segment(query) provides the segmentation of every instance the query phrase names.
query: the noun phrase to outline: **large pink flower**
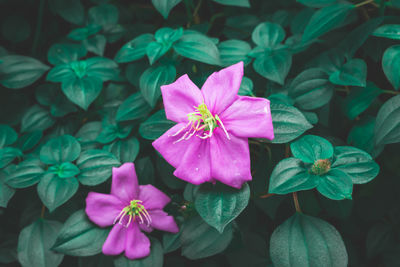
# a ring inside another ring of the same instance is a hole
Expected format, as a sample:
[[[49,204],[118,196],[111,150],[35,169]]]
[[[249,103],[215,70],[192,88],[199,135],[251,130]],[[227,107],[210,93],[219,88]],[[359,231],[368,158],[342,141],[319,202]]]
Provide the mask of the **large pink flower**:
[[[178,123],[152,143],[154,147],[170,164],[176,168],[174,175],[184,180],[194,184],[219,181],[235,188],[240,188],[244,182],[251,180],[249,147],[248,146],[248,137],[273,139],[274,137],[269,101],[263,98],[241,96],[237,95],[243,76],[243,61],[210,75],[200,91],[187,75],[182,76],[172,84],[161,86],[162,94],[167,118]]]
[[[103,253],[107,255],[117,255],[125,251],[125,256],[130,259],[135,259],[145,257],[150,254],[150,241],[142,231],[150,232],[154,229],[157,229],[174,233],[178,232],[179,230],[172,216],[168,216],[162,209],[170,202],[170,198],[156,188],[151,185],[143,185],[139,186],[133,163],[126,163],[118,168],[113,168],[112,175],[112,179],[111,194],[104,194],[93,192],[89,193],[86,199],[86,212],[91,221],[102,227],[113,226],[102,248]]]

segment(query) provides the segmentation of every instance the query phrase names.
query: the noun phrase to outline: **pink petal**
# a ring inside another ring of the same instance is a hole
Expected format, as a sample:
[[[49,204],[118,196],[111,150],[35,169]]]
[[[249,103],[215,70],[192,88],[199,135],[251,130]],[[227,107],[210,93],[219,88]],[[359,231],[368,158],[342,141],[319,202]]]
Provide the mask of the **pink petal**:
[[[181,162],[177,169],[175,170],[174,175],[186,181],[197,185],[212,180],[211,176],[210,155],[210,139],[213,138],[203,140],[196,136],[192,136],[192,138],[188,140],[191,144],[186,148],[186,152],[184,154],[181,152],[175,155],[175,156],[179,158]]]
[[[173,83],[168,85],[161,86],[161,90],[167,119],[177,122],[188,122],[187,114],[194,112],[195,107],[196,107],[203,103],[203,98],[201,93],[197,86],[191,81],[189,77],[185,74],[179,78]]]
[[[210,146],[211,150],[212,176],[215,179],[223,183],[236,188],[241,188],[243,183],[252,179],[250,169],[250,158],[248,142],[247,138],[243,138],[230,135],[230,140],[228,140],[224,132],[219,127],[214,131],[214,135],[211,137]]]
[[[117,255],[121,253],[125,250],[125,246],[127,233],[127,228],[119,224],[115,224],[111,230],[104,244],[103,245],[102,250],[103,254],[108,255]]]
[[[270,109],[270,103],[268,99],[255,97],[239,96],[237,100],[220,115],[221,120],[228,132],[239,137],[266,138],[272,140],[274,136],[272,120]]]
[[[125,250],[125,256],[130,259],[132,260],[145,257],[149,255],[150,253],[150,241],[145,234],[142,233],[139,228],[138,223],[135,222],[128,226]]]
[[[148,233],[152,232],[154,230],[152,226],[151,225],[149,226],[148,227],[146,223],[142,223],[144,224],[139,224],[139,226],[140,230]]]
[[[160,137],[152,143],[153,147],[163,156],[166,161],[174,167],[177,168],[181,162],[181,157],[178,156],[184,154],[189,145],[192,140],[184,140],[174,143],[175,141],[179,140],[184,132],[185,134],[186,129],[176,136],[172,136],[188,124],[186,123],[179,123],[171,128]]]
[[[113,195],[97,193],[95,192],[90,192],[86,199],[86,213],[91,221],[102,227],[106,227],[113,224],[114,220],[125,206],[125,204],[117,197]]]
[[[112,179],[111,194],[116,196],[122,200],[128,202],[132,200],[137,198],[138,194],[139,187],[137,178],[134,165],[133,163],[126,163],[117,168],[113,167],[112,172]]]
[[[143,204],[146,209],[147,210],[158,209],[162,209],[170,202],[170,198],[165,194],[163,192],[156,188],[152,185],[141,185],[140,188],[139,196],[139,200],[143,201]]]
[[[237,94],[240,87],[243,75],[243,62],[239,62],[239,63],[223,69],[210,75],[202,87],[201,91],[203,95],[205,103],[213,115],[219,114],[225,110],[237,98]]]
[[[149,211],[152,221],[151,226],[156,229],[173,233],[175,233],[179,232],[179,229],[173,217],[174,216],[170,216],[165,212],[161,210],[151,210],[153,211]]]

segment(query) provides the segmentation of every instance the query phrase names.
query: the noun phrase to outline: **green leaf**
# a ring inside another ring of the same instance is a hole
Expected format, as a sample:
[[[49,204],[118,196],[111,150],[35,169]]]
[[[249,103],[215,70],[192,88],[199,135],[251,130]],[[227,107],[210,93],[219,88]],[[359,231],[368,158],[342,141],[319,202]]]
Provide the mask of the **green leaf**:
[[[118,74],[119,72],[117,63],[110,59],[102,57],[93,57],[86,60],[87,66],[87,75],[90,77],[95,77],[103,81],[103,82],[114,79]]]
[[[272,49],[279,45],[285,38],[285,32],[283,28],[278,24],[267,22],[263,22],[256,27],[252,33],[252,39],[255,44],[259,46]]]
[[[351,199],[352,197],[353,183],[351,177],[341,170],[337,169],[331,169],[329,172],[321,176],[320,175],[319,183],[317,189],[320,193],[326,197],[334,200]]]
[[[15,158],[24,156],[23,155],[23,154],[19,149],[11,147],[0,148],[0,169],[5,167],[15,159]]]
[[[328,6],[334,4],[338,2],[338,0],[296,0],[296,2],[298,2],[306,6],[316,8],[320,8]]]
[[[56,44],[52,45],[48,51],[47,56],[49,62],[54,65],[70,63],[71,62],[76,61],[80,58],[84,57],[87,53],[86,48],[79,44],[64,43],[60,43],[62,44]]]
[[[116,116],[116,119],[118,122],[138,119],[146,117],[150,112],[152,108],[151,107],[146,101],[140,92],[139,92],[129,96],[118,108]]]
[[[106,44],[106,40],[107,41],[104,35],[98,34],[88,38],[84,40],[83,39],[83,44],[87,50],[99,56],[103,56]]]
[[[240,190],[235,189],[221,184],[214,185],[208,184],[203,184],[197,192],[195,200],[195,207],[199,214],[208,224],[216,229],[221,233],[223,233],[225,227],[237,217],[245,209],[248,204],[250,196],[250,190],[248,185],[246,182]]]
[[[282,224],[276,228],[271,237],[270,242],[270,254],[274,266],[283,266],[287,267],[296,266],[325,266],[340,267],[347,266],[348,262],[347,252],[343,241],[338,231],[330,224],[320,219],[305,215],[301,213],[296,213]]]
[[[62,18],[71,23],[79,25],[83,24],[85,16],[85,12],[84,7],[81,2],[80,0],[50,0],[50,5],[52,9],[62,17]]]
[[[180,40],[177,41],[173,46],[175,52],[184,57],[197,61],[213,65],[221,65],[221,62],[218,48],[212,40],[208,37],[196,31],[190,30],[185,30]]]
[[[349,94],[345,100],[343,104],[344,104],[344,112],[348,118],[352,120],[354,119],[368,108],[373,102],[383,91],[375,85],[375,84],[371,82],[367,82],[366,87],[362,88],[352,88]]]
[[[139,142],[135,137],[131,137],[131,138],[123,140],[118,140],[108,145],[103,147],[104,150],[108,151],[114,155],[121,163],[131,162],[135,161],[135,160],[139,153],[140,144]]]
[[[40,150],[40,159],[43,163],[50,164],[60,164],[64,162],[71,162],[77,159],[81,152],[81,147],[79,143],[73,136],[67,135],[63,135],[49,140]]]
[[[33,58],[24,56],[14,55],[8,55],[4,56],[0,56],[0,84],[6,88],[17,89],[22,88],[28,86],[32,84],[42,76],[49,68],[48,66]]]
[[[345,146],[339,146],[335,147],[334,158],[331,168],[340,170],[346,173],[352,180],[352,184],[361,184],[369,182],[377,176],[380,170],[379,166],[372,158],[369,154],[359,149],[353,147]]]
[[[272,141],[272,143],[286,143],[291,141],[301,135],[307,130],[313,127],[307,120],[301,112],[296,108],[292,106],[281,103],[279,104],[271,103],[271,113],[273,124],[275,138]]]
[[[381,26],[374,31],[372,35],[379,37],[382,37],[396,40],[400,40],[400,24],[386,24]]]
[[[72,163],[68,162],[64,162],[61,164],[54,165],[48,168],[48,172],[56,174],[61,178],[66,178],[73,177],[78,174],[80,172],[78,167]]]
[[[33,158],[28,158],[22,162],[8,175],[6,179],[6,183],[10,186],[14,188],[25,188],[35,184],[39,181],[41,176],[44,172],[43,168],[41,167],[41,163],[39,159]]]
[[[246,55],[251,51],[251,47],[246,41],[231,39],[233,40],[229,40],[219,43],[218,46],[220,57],[222,64],[222,66],[229,66],[239,62],[239,61],[243,61],[245,65],[251,62],[251,58]]]
[[[224,5],[232,6],[245,7],[250,7],[250,5],[249,0],[212,0],[215,2]]]
[[[345,64],[338,70],[329,76],[329,81],[336,85],[353,86],[357,86],[364,87],[366,86],[367,70],[367,66],[364,60],[358,59],[352,59]]]
[[[168,233],[164,233],[163,236],[162,242],[164,250],[164,253],[169,253],[175,251],[181,247],[181,243],[180,238],[181,232],[175,234],[166,232]]]
[[[21,132],[26,132],[43,131],[51,127],[55,122],[55,121],[51,116],[48,111],[44,109],[38,105],[34,105],[26,111],[21,121]]]
[[[385,74],[387,78],[395,89],[396,90],[398,90],[400,86],[400,77],[398,74],[400,70],[400,45],[395,45],[386,49],[383,55],[382,60],[382,67]]]
[[[104,144],[109,143],[113,141],[118,138],[123,139],[127,137],[131,132],[133,125],[121,126],[117,124],[105,124],[107,125],[103,125],[102,129],[99,135],[97,136],[96,141]]]
[[[169,84],[174,81],[176,74],[176,69],[173,65],[167,64],[169,65],[165,65],[153,66],[149,68],[141,75],[140,80],[140,88],[143,98],[148,102],[151,107],[154,107],[158,99],[161,95],[161,91],[160,86],[164,85]]]
[[[378,146],[380,147],[375,148],[374,138],[375,118],[368,116],[361,120],[356,123],[351,129],[347,138],[347,143],[363,150],[375,157],[380,153],[384,146],[384,145]]]
[[[112,167],[120,166],[120,163],[116,157],[112,154],[103,150],[99,150],[94,149],[90,150],[87,150],[81,153],[81,154],[77,161],[77,165],[80,170],[80,173],[77,178],[82,184],[91,186],[99,184],[105,181],[110,177],[112,172]]]
[[[98,121],[94,121],[86,123],[78,130],[78,131],[75,136],[78,141],[83,144],[95,142],[102,129],[102,123]]]
[[[382,145],[387,144],[396,143],[400,142],[400,115],[399,117],[400,109],[400,95],[391,98],[383,104],[379,111],[377,115],[375,127],[375,145]]]
[[[142,137],[149,140],[155,140],[161,136],[163,134],[170,128],[175,125],[175,123],[167,119],[165,114],[165,110],[159,110],[148,118],[145,122],[141,123],[139,128],[139,132]]]
[[[24,228],[19,235],[18,244],[18,259],[20,264],[24,267],[55,267],[59,265],[63,259],[64,255],[51,251],[51,248],[55,241],[58,233],[62,226],[62,224],[56,221],[52,221],[39,219],[38,220]]]
[[[17,141],[16,146],[24,152],[25,152],[32,149],[33,148],[38,144],[41,139],[43,135],[43,132],[41,131],[33,131],[35,132],[26,133],[20,136]]]
[[[102,246],[105,241],[109,230],[100,228],[89,221],[84,210],[79,210],[74,213],[67,219],[62,227],[52,248],[55,251],[64,254],[74,256],[89,256],[97,254],[101,252]]]
[[[298,191],[311,189],[316,187],[318,182],[309,172],[305,167],[303,162],[301,160],[294,158],[287,158],[282,160],[276,165],[271,174],[268,192],[278,194],[285,194],[294,192]]]
[[[8,171],[8,167],[6,170],[0,170],[0,207],[5,208],[7,208],[7,205],[10,199],[11,199],[15,192],[15,189],[12,188],[6,184],[6,179],[10,172],[14,171],[13,168]]]
[[[368,258],[372,258],[386,251],[391,249],[395,246],[396,242],[396,231],[392,225],[387,222],[378,222],[371,227],[368,231],[366,240],[366,244],[367,254]]]
[[[49,210],[51,212],[66,202],[77,192],[79,185],[78,180],[74,177],[62,178],[53,173],[45,173],[41,178],[39,183],[37,187],[37,191],[40,198],[44,204]]]
[[[243,77],[242,80],[241,85],[239,89],[238,94],[244,96],[250,96],[254,95],[253,92],[253,84],[252,80],[246,77]]]
[[[116,6],[109,4],[105,4],[96,6],[90,8],[88,15],[89,17],[89,24],[93,24],[103,26],[103,28],[106,26],[110,25],[114,25],[118,23],[119,13],[118,9]]]
[[[290,52],[286,49],[281,49],[277,50],[270,51],[266,50],[263,53],[256,57],[255,61],[253,63],[253,67],[256,72],[266,78],[279,84],[283,85],[286,77],[291,67],[292,61],[292,56]]]
[[[149,43],[153,42],[155,40],[153,34],[142,34],[129,42],[123,46],[121,48],[117,53],[114,59],[116,62],[120,63],[124,63],[134,61],[139,59],[145,56],[146,54],[146,47],[147,47]]]
[[[296,105],[305,110],[310,110],[318,108],[327,104],[331,99],[333,95],[334,89],[334,85],[329,82],[329,76],[322,69],[318,68],[310,68],[300,73],[291,83],[289,89],[289,96],[295,101]]]
[[[149,256],[146,257],[141,259],[130,260],[126,258],[126,257],[122,255],[115,259],[114,262],[115,267],[162,267],[164,263],[164,255],[163,248],[159,241],[158,240],[154,238],[150,238],[151,244],[151,248]]]
[[[171,10],[172,9],[183,0],[152,0],[152,3],[157,10],[164,18],[166,20]]]
[[[206,223],[198,216],[191,218],[184,223],[181,231],[182,255],[192,260],[199,259],[207,257],[218,254],[225,250],[230,243],[233,237],[233,229],[232,224],[227,225],[224,230],[223,233],[219,233],[216,229],[210,226]]]
[[[82,41],[99,32],[103,28],[99,25],[96,25],[90,24],[85,27],[76,29],[71,31],[67,36],[70,39],[77,41]]]
[[[70,113],[78,111],[77,109],[64,95],[59,93],[61,87],[56,84],[52,83],[48,83],[38,86],[35,96],[37,100],[41,105],[48,106],[50,110],[50,114],[55,117],[62,117]]]
[[[62,84],[62,90],[65,95],[69,100],[83,109],[87,110],[90,104],[97,98],[100,93],[102,89],[102,82],[99,78],[95,77],[85,77],[80,79],[76,78],[72,80],[65,80]]]
[[[302,42],[306,43],[316,38],[317,38],[333,29],[339,25],[344,21],[350,11],[356,7],[352,4],[344,3],[338,3],[323,8],[314,13],[306,27],[302,38]]]
[[[0,148],[13,144],[17,139],[18,138],[18,134],[16,133],[14,129],[9,126],[4,124],[0,124]]]
[[[318,160],[323,159],[328,159],[332,157],[334,151],[331,143],[325,139],[321,137],[313,135],[306,135],[298,140],[290,144],[291,151],[293,156],[301,160],[306,163],[313,163]]]

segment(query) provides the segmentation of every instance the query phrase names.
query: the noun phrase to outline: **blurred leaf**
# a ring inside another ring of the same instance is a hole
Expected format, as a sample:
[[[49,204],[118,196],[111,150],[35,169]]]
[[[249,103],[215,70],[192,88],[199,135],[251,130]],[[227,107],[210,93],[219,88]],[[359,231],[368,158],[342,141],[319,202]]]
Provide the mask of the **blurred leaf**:
[[[2,148],[4,147],[12,144],[17,140],[18,136],[14,129],[7,125],[0,124],[0,148]]]
[[[40,159],[43,163],[50,164],[55,164],[59,163],[60,164],[64,162],[71,162],[77,159],[81,152],[81,147],[78,141],[73,137],[69,135],[65,135],[51,139],[41,148],[40,153]]]
[[[150,255],[144,258],[140,259],[130,260],[125,257],[122,255],[115,259],[114,262],[115,267],[163,267],[164,259],[163,251],[163,247],[162,246],[158,240],[154,238],[150,238],[151,244],[151,246]]]
[[[398,115],[400,111],[400,95],[391,98],[383,104],[378,113],[376,118],[375,131],[375,145],[381,145],[400,142],[400,116]]]
[[[28,132],[43,131],[47,129],[52,126],[55,122],[55,121],[51,116],[48,111],[44,109],[38,105],[34,105],[26,111],[21,121],[21,132]]]
[[[386,49],[383,55],[382,60],[382,67],[385,74],[387,78],[390,82],[396,91],[397,90],[398,90],[400,86],[400,79],[398,74],[400,70],[400,45],[395,45]]]
[[[285,39],[285,34],[286,36],[284,29],[278,24],[268,22],[264,22],[264,23],[259,24],[254,30],[252,34],[252,39],[255,44],[259,46],[272,49],[274,48]]]
[[[329,81],[336,85],[353,86],[365,87],[366,85],[367,69],[367,65],[363,60],[359,59],[353,59],[344,64],[340,69],[333,73],[329,77]]]
[[[243,61],[245,65],[251,62],[251,58],[246,55],[251,51],[251,47],[247,42],[240,40],[228,40],[222,42],[218,44],[218,47],[220,54],[221,61],[223,66],[229,66],[238,63],[239,61]]]
[[[139,92],[129,96],[118,108],[116,116],[116,120],[120,122],[122,121],[133,120],[142,118],[146,117],[151,110],[150,106],[140,92]]]
[[[250,5],[249,0],[212,0],[215,2],[219,3],[223,5],[235,6],[244,7],[250,7]]]
[[[140,124],[139,131],[140,135],[144,138],[150,140],[155,140],[161,136],[163,134],[170,128],[175,125],[175,123],[167,119],[165,114],[165,110],[159,110],[159,111],[150,116],[146,121]]]
[[[266,50],[263,53],[256,57],[255,61],[253,63],[253,67],[255,71],[264,77],[279,84],[283,85],[286,77],[291,67],[292,63],[292,56],[290,52],[286,49],[281,49],[277,50],[270,51]]]
[[[134,137],[131,137],[131,138],[123,140],[117,140],[108,145],[103,148],[111,153],[122,163],[130,162],[134,162],[139,153],[140,144],[138,140]]]
[[[400,39],[400,24],[385,24],[376,29],[373,33],[374,36],[387,38],[391,39],[398,40]]]
[[[170,12],[174,7],[182,1],[183,0],[152,0],[152,3],[157,10],[159,12],[160,12],[164,19],[167,19]]]
[[[134,61],[139,59],[145,56],[146,54],[146,47],[147,47],[149,43],[153,42],[155,40],[153,34],[142,34],[129,42],[123,46],[121,48],[117,53],[114,59],[117,63],[124,63]]]
[[[305,135],[299,139],[294,142],[290,144],[291,151],[293,156],[301,160],[306,163],[313,163],[318,160],[323,159],[330,159],[333,155],[333,147],[331,143],[325,139],[321,137],[313,135]]]

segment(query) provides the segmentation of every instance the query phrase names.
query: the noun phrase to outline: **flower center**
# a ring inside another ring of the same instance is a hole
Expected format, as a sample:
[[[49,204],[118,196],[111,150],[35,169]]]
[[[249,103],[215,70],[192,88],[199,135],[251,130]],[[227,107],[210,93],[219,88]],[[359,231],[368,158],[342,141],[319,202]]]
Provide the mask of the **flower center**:
[[[195,108],[194,112],[187,114],[189,121],[187,125],[183,127],[171,136],[175,136],[186,130],[186,131],[182,137],[173,143],[176,143],[183,140],[188,140],[196,133],[201,131],[201,134],[197,134],[196,136],[202,139],[206,139],[212,137],[213,132],[217,127],[221,126],[227,138],[230,140],[230,137],[221,120],[217,114],[214,117],[212,114],[204,103]]]
[[[114,224],[118,223],[127,228],[133,220],[134,222],[136,218],[137,217],[138,217],[140,221],[138,222],[141,224],[145,223],[149,227],[152,221],[150,216],[149,214],[143,205],[141,200],[132,200],[129,205],[122,209],[122,210],[114,220]]]
[[[321,159],[315,161],[311,168],[311,173],[313,173],[315,175],[322,175],[328,172],[330,172],[329,171],[331,167],[331,161],[330,163],[329,159]]]

